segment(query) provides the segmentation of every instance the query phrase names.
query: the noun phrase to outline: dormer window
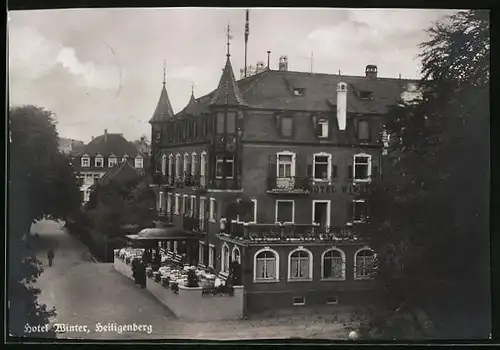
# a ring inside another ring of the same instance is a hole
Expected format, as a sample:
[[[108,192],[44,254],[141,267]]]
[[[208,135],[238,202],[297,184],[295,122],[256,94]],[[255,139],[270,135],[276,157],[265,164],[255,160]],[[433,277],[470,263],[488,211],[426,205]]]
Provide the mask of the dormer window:
[[[102,156],[101,155],[97,155],[95,159],[95,167],[104,167],[104,160]]]
[[[305,90],[304,88],[294,88],[293,91],[294,96],[304,96]]]
[[[328,130],[329,128],[329,124],[327,119],[321,119],[318,121],[317,130],[317,136],[320,138],[328,138],[329,134]]]
[[[142,156],[138,156],[135,158],[135,162],[134,167],[138,169],[142,169],[143,167],[143,158]]]
[[[371,91],[363,90],[365,91],[360,91],[359,94],[360,98],[364,100],[369,100],[373,99],[373,92]]]
[[[114,156],[110,156],[108,159],[108,167],[110,167],[110,168],[116,165],[117,163],[117,158]]]
[[[90,157],[88,155],[84,155],[83,157],[82,155],[81,162],[81,166],[84,167],[90,167]]]

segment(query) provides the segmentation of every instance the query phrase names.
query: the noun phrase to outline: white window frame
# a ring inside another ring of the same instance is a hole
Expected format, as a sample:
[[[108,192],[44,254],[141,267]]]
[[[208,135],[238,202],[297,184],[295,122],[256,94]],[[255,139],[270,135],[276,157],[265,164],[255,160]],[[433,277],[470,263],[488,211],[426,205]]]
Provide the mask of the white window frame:
[[[195,217],[197,216],[195,212],[196,207],[195,205],[196,201],[196,197],[195,195],[191,195],[190,208],[190,216]]]
[[[321,128],[321,134],[317,136],[320,138],[328,138],[329,136],[329,121],[325,119],[320,119],[318,122]]]
[[[175,171],[175,175],[176,177],[180,177],[181,168],[180,167],[180,159],[181,157],[179,153],[176,154]]]
[[[232,261],[235,261],[241,264],[241,252],[238,246],[236,245],[235,245],[232,250]],[[238,259],[236,259],[236,255],[235,252],[238,251],[239,255],[238,254]]]
[[[171,245],[172,242],[171,241],[167,241],[167,251],[172,251],[172,243]]]
[[[329,303],[328,298],[326,304],[329,305],[334,305],[338,304],[338,296],[334,295],[335,296],[332,296],[326,298],[335,297],[336,299],[336,301],[334,302],[330,302]]]
[[[263,248],[258,250],[254,255],[253,261],[254,271],[253,282],[256,283],[266,283],[279,282],[280,262],[280,257],[277,251],[274,250],[269,247],[265,247]],[[273,278],[265,279],[261,278],[257,278],[257,257],[261,252],[265,252],[267,251],[271,252],[274,254],[275,258],[275,277]]]
[[[296,155],[294,152],[288,151],[281,151],[276,154],[276,178],[280,178],[279,174],[279,170],[280,164],[289,164],[288,162],[280,161],[279,158],[281,156],[292,156],[290,165],[291,167],[290,173],[290,177],[282,177],[285,178],[293,178],[295,177],[296,169]]]
[[[323,181],[326,182],[331,182],[332,178],[332,154],[324,152],[321,152],[313,154],[313,177],[314,181],[319,182]],[[316,158],[317,156],[322,157],[327,157],[327,178],[325,179],[316,177]]]
[[[209,211],[209,221],[215,223],[216,223],[217,219],[215,216],[215,206],[214,202],[216,202],[216,199],[214,198],[210,198]]]
[[[191,157],[191,175],[194,176],[196,175],[196,170],[197,158],[197,154],[196,152],[192,152]]]
[[[224,157],[217,157],[216,160],[216,179],[223,179],[223,178],[231,180],[234,179],[234,175],[235,171],[234,166],[234,157],[232,158],[226,158],[226,163],[231,163],[233,164],[232,168],[232,172],[231,176],[222,177],[217,175],[217,164],[222,163],[223,165],[224,161]]]
[[[118,163],[118,160],[116,156],[112,156],[108,157],[108,167],[110,168],[114,166]]]
[[[173,158],[174,158],[173,154],[169,154],[168,159],[168,174],[170,177],[174,176],[173,162]]]
[[[370,247],[366,246],[359,248],[354,254],[354,267],[353,272],[355,281],[356,280],[368,280],[373,278],[369,276],[358,276],[357,273],[357,255],[361,252],[365,250],[369,250],[369,251],[373,252],[373,257],[375,262],[376,257],[376,253]]]
[[[324,251],[321,256],[321,280],[324,281],[341,281],[346,280],[346,256],[344,251],[334,246]],[[325,268],[324,263],[324,258],[327,253],[331,252],[332,251],[336,251],[340,253],[341,254],[342,262],[342,273],[340,278],[332,277],[324,277]]]
[[[205,217],[205,213],[206,197],[200,196],[200,201],[198,210],[199,212],[199,217],[200,219],[204,219]]]
[[[313,281],[313,256],[312,252],[308,249],[301,246],[289,252],[288,257],[288,268],[287,266],[288,274],[288,282]],[[293,254],[299,251],[303,251],[307,253],[309,257],[309,265],[308,269],[309,277],[305,278],[296,278],[292,277],[291,264],[292,253]]]
[[[183,176],[186,176],[188,174],[189,166],[189,154],[187,153],[185,153],[183,157]]]
[[[286,199],[288,200],[276,200],[275,205],[275,223],[278,223],[278,209],[279,203],[284,202],[292,202],[293,206],[292,207],[292,221],[290,222],[286,222],[284,223],[294,224],[295,222],[295,200],[290,200]]]
[[[366,213],[366,200],[362,199],[354,199],[352,202],[353,207],[352,210],[353,216],[351,219],[353,223],[363,223],[366,221],[364,220],[355,220],[355,203],[365,203],[365,215]],[[366,214],[365,217],[366,219]]]
[[[356,182],[370,182],[371,180],[372,157],[371,155],[365,153],[361,153],[359,154],[355,154],[353,157],[353,181]],[[358,158],[359,157],[366,157],[368,158],[367,169],[367,178],[365,179],[357,179],[356,176],[356,158]]]
[[[215,247],[213,244],[209,244],[209,248],[208,253],[209,254],[208,259],[208,267],[212,268],[214,267],[215,257],[215,250],[214,252]]]
[[[161,168],[161,172],[163,176],[165,176],[167,171],[167,155],[165,154],[162,155]]]
[[[205,267],[204,262],[204,254],[205,244],[203,241],[199,241],[199,243],[198,250],[199,248],[198,257],[198,265]]]
[[[207,153],[208,152],[204,151],[201,153],[200,160],[200,175],[202,176],[206,175],[205,172],[207,164]]]
[[[99,154],[95,158],[95,167],[98,168],[103,168],[104,166],[104,160],[103,156]],[[100,161],[100,166],[98,165],[98,161]]]
[[[315,224],[315,204],[318,203],[327,203],[327,227],[331,227],[331,200],[313,200],[312,203],[312,223]]]
[[[172,193],[168,193],[167,196],[167,206],[166,211],[169,215],[171,213],[172,209]]]
[[[175,215],[179,215],[180,213],[179,209],[180,205],[180,194],[176,193],[175,195],[174,206],[174,213]]]
[[[221,273],[225,274],[226,276],[229,272],[229,264],[231,256],[231,252],[226,242],[225,241],[221,248]],[[226,260],[227,262],[227,267],[226,264]],[[227,251],[224,250],[227,249]]]
[[[173,251],[176,255],[178,251],[178,241],[174,241],[173,246]]]
[[[90,167],[90,157],[87,155],[83,155],[81,159],[81,166],[82,168],[86,168]]]
[[[165,193],[162,191],[161,190],[158,194],[158,212],[163,212],[163,207],[165,199]]]
[[[143,169],[144,167],[144,160],[142,156],[137,156],[134,160],[134,168],[139,169]]]
[[[183,198],[182,203],[182,209],[181,214],[185,216],[186,216],[188,211],[189,211],[188,202],[188,197],[190,197],[186,194],[184,194],[182,198]]]

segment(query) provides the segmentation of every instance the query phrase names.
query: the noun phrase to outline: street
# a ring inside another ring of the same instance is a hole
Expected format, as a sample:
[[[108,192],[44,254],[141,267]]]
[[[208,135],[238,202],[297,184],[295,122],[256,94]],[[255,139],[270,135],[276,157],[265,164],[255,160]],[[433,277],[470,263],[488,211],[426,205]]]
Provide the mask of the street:
[[[56,308],[57,315],[52,323],[61,323],[70,326],[82,326],[79,331],[59,333],[57,338],[102,339],[192,339],[229,340],[285,338],[295,337],[333,339],[345,339],[346,333],[339,322],[328,322],[324,317],[308,318],[301,316],[291,316],[278,319],[244,320],[209,322],[186,322],[178,320],[169,310],[147,291],[139,288],[129,279],[113,270],[112,263],[95,263],[91,260],[86,247],[75,238],[67,233],[60,223],[44,220],[32,225],[32,231],[39,234],[42,248],[36,255],[48,266],[47,251],[50,247],[56,252],[53,267],[46,266],[36,284],[41,288],[40,302]],[[127,326],[151,325],[150,331],[124,331],[119,333],[115,330],[118,325]],[[95,331],[99,324],[103,326],[111,325],[109,332]]]

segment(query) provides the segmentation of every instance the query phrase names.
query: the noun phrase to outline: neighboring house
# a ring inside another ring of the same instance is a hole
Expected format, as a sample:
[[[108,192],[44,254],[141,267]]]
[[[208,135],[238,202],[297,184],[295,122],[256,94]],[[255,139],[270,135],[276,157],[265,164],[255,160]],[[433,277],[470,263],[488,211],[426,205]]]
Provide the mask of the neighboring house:
[[[85,146],[84,142],[82,141],[60,137],[59,140],[59,150],[63,153],[68,155],[73,156],[77,154],[82,151]]]
[[[127,182],[141,177],[142,171],[138,171],[131,162],[120,162],[114,166],[99,179],[99,185],[106,185],[112,182]],[[97,184],[98,183],[94,183],[89,189],[90,191],[94,190],[94,189]]]
[[[147,155],[151,155],[151,144],[145,139],[147,138],[143,136],[138,140],[134,141],[133,143],[141,153]]]
[[[363,191],[373,178],[379,176],[384,117],[415,81],[377,77],[377,66],[367,65],[364,76],[349,76],[288,71],[288,59],[281,56],[278,70],[266,70],[235,82],[229,54],[217,89],[205,96],[195,99],[193,94],[184,110],[174,115],[164,83],[158,105],[150,122],[152,126],[152,169],[155,173],[155,189],[158,199],[158,212],[176,226],[202,231],[202,238],[199,243],[199,265],[213,268],[223,277],[228,275],[230,261],[239,261],[243,275],[247,312],[254,313],[275,309],[336,304],[353,305],[368,302],[373,284],[369,277],[376,253],[356,237],[356,226],[362,225],[367,215]],[[244,225],[238,218],[231,223],[224,219],[243,193],[253,202],[253,218]]]
[[[108,133],[106,129],[103,135],[93,138],[73,160],[73,165],[82,182],[81,189],[84,204],[88,202],[92,185],[98,181],[111,169],[119,163],[127,162],[140,173],[144,173],[146,167],[149,163],[149,157],[138,151],[134,144],[128,141],[120,134],[114,134]]]

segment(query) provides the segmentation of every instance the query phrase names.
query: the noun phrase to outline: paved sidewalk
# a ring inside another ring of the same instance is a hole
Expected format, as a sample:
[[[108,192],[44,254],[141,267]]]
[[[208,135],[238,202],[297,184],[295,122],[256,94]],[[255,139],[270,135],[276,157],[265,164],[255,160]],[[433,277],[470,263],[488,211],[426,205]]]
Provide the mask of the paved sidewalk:
[[[45,247],[39,253],[40,258],[46,262],[46,250],[50,246],[55,248],[55,258],[53,267],[47,267],[38,280],[38,284],[42,291],[40,301],[56,308],[58,313],[54,322],[72,325],[87,325],[88,332],[69,332],[58,334],[58,338],[104,339],[188,339],[233,340],[289,338],[293,337],[333,339],[346,339],[347,333],[340,322],[333,322],[321,316],[306,317],[302,316],[295,316],[266,319],[208,322],[185,322],[176,319],[172,312],[147,291],[137,287],[132,281],[115,271],[110,263],[94,263],[90,261],[86,247],[75,238],[67,233],[61,224],[43,220],[33,226],[32,231],[38,232]],[[142,332],[96,332],[97,323],[104,325],[110,324],[129,325],[152,325],[152,333]]]

